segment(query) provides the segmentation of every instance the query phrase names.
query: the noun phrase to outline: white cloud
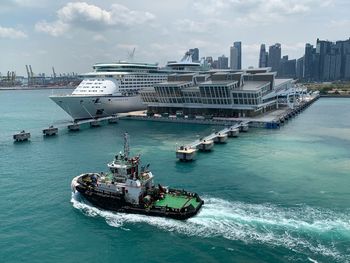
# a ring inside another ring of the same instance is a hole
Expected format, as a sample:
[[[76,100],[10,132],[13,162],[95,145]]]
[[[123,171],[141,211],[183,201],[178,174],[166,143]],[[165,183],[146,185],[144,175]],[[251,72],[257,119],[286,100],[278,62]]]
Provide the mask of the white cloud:
[[[1,6],[4,7],[11,7],[15,8],[20,7],[42,7],[46,5],[47,2],[48,4],[48,0],[34,0],[36,1],[30,0],[1,0]]]
[[[218,19],[209,19],[201,21],[196,21],[189,19],[182,19],[174,22],[175,28],[179,31],[183,32],[196,33],[209,33],[214,30],[217,30],[218,27],[227,25],[226,24],[226,22]]]
[[[260,51],[260,44],[256,43],[252,44],[243,44],[242,47],[243,50],[248,53],[252,53],[256,54],[255,53]]]
[[[73,2],[65,4],[65,6],[57,11],[58,20],[68,24],[80,24],[84,27],[84,23],[99,25],[111,25],[111,13],[97,6],[88,4],[84,2],[80,2],[72,3]]]
[[[130,27],[154,20],[155,16],[148,12],[131,10],[123,5],[117,4],[113,4],[109,10],[106,10],[100,7],[83,2],[70,2],[57,11],[57,20],[52,22],[43,21],[39,22],[35,25],[35,29],[38,31],[47,33],[56,36],[61,35],[69,29],[72,28],[83,28],[89,30],[95,30],[97,31],[109,28]]]
[[[149,46],[150,51],[153,52],[159,56],[163,56],[171,59],[172,60],[177,60],[184,55],[185,51],[188,50],[188,46],[184,43],[176,43],[172,42],[174,43],[151,43]],[[169,50],[173,51],[169,55]]]
[[[122,49],[126,50],[131,51],[135,48],[136,50],[138,47],[138,45],[136,44],[127,44],[123,43],[125,44],[119,43],[121,44],[117,44],[116,47],[118,49]]]
[[[28,37],[27,36],[23,31],[17,30],[13,28],[7,27],[1,27],[0,25],[0,38],[18,39],[24,38]]]
[[[39,55],[47,55],[48,53],[48,51],[46,50],[39,50],[35,52]]]
[[[330,0],[325,3],[320,5],[318,0],[196,0],[193,4],[194,9],[198,12],[205,15],[214,16],[225,14],[225,16],[230,15],[231,17],[236,23],[248,25],[254,25],[261,23],[265,24],[284,20],[288,16],[299,15],[308,12],[316,6],[326,7],[331,4],[332,1]]]
[[[35,24],[35,30],[39,32],[43,32],[51,35],[56,37],[61,35],[67,31],[69,29],[69,25],[59,20],[51,23],[45,21],[41,21]]]
[[[13,0],[13,1],[17,6],[24,7],[43,7],[49,4],[50,0],[34,0],[36,1],[30,0]]]
[[[283,51],[288,53],[291,52],[299,51],[304,49],[305,47],[305,43],[301,42],[296,42],[298,43],[288,44],[283,44],[282,42],[281,47],[282,49],[283,47]]]
[[[93,36],[93,40],[97,42],[107,42],[107,39],[102,35],[98,34]]]
[[[206,15],[215,15],[219,13],[225,8],[230,5],[230,3],[233,1],[217,0],[198,0],[193,2],[194,9]]]
[[[350,19],[342,19],[338,20],[331,20],[329,26],[329,27],[334,28],[349,28],[350,26]]]

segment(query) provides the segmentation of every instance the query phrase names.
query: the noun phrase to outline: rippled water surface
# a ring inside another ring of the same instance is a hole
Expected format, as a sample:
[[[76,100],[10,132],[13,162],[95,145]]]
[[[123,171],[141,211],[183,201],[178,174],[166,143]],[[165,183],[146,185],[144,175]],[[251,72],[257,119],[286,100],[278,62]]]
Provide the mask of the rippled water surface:
[[[300,115],[278,130],[252,129],[238,138],[230,139],[226,145],[216,145],[212,153],[200,153],[194,163],[180,163],[175,160],[174,146],[211,132],[213,128],[209,126],[122,121],[115,125],[105,125],[98,129],[83,128],[79,133],[68,133],[65,128],[70,117],[47,98],[52,91],[1,91],[0,96],[1,100],[0,137],[0,262],[350,262],[350,99],[320,99]],[[122,134],[126,131],[130,133],[132,153],[141,153],[144,164],[150,163],[157,182],[197,192],[205,199],[205,205],[197,216],[186,221],[180,221],[136,215],[120,214],[97,209],[71,193],[70,182],[73,177],[86,171],[106,171],[106,163],[113,159],[114,154],[122,149]],[[12,142],[11,134],[22,129],[32,132],[31,142],[17,144]],[[56,138],[43,138],[40,130],[52,123],[61,128]]]

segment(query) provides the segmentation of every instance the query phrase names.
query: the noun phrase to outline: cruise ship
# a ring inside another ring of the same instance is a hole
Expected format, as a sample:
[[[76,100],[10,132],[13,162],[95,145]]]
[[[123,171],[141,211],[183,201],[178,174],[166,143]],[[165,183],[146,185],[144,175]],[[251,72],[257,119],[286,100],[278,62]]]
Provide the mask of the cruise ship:
[[[206,68],[201,63],[192,61],[192,53],[186,52],[185,56],[178,62],[169,62],[165,68],[159,68],[158,64],[140,63],[136,63],[121,61],[114,63],[98,63],[93,66],[93,72],[83,74],[84,79],[72,93],[68,95],[53,95],[49,97],[76,121],[87,119],[105,117],[118,113],[142,110],[147,108],[142,102],[139,92],[145,88],[153,87],[156,83],[160,83],[166,81],[169,74],[177,72],[189,72],[205,70]]]

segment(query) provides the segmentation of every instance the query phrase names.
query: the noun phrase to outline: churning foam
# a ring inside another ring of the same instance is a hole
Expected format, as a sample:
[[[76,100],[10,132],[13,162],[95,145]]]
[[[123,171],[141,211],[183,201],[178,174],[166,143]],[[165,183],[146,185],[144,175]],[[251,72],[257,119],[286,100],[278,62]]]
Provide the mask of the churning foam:
[[[190,236],[211,237],[222,237],[229,240],[238,240],[247,243],[259,243],[288,248],[298,253],[312,253],[332,258],[341,262],[349,261],[350,257],[345,255],[339,251],[332,241],[332,235],[344,235],[348,239],[350,235],[350,215],[336,213],[332,211],[308,207],[290,208],[283,208],[269,204],[250,204],[239,202],[230,202],[216,198],[204,198],[205,203],[198,215],[185,221],[131,214],[117,213],[98,209],[81,199],[79,195],[73,195],[71,200],[75,208],[83,211],[86,215],[94,217],[97,216],[103,217],[110,226],[121,228],[126,224],[141,223],[146,223],[156,227],[165,231],[174,232]]]

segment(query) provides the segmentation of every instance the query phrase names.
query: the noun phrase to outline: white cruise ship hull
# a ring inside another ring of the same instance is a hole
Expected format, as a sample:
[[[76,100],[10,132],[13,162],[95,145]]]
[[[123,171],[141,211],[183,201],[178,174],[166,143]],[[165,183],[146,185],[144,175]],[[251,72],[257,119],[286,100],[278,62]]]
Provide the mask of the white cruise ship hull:
[[[90,119],[92,118],[105,117],[118,113],[123,113],[132,111],[143,110],[147,107],[142,103],[140,95],[130,96],[86,96],[68,95],[63,96],[50,96],[51,101],[52,100],[66,112],[75,120]]]

